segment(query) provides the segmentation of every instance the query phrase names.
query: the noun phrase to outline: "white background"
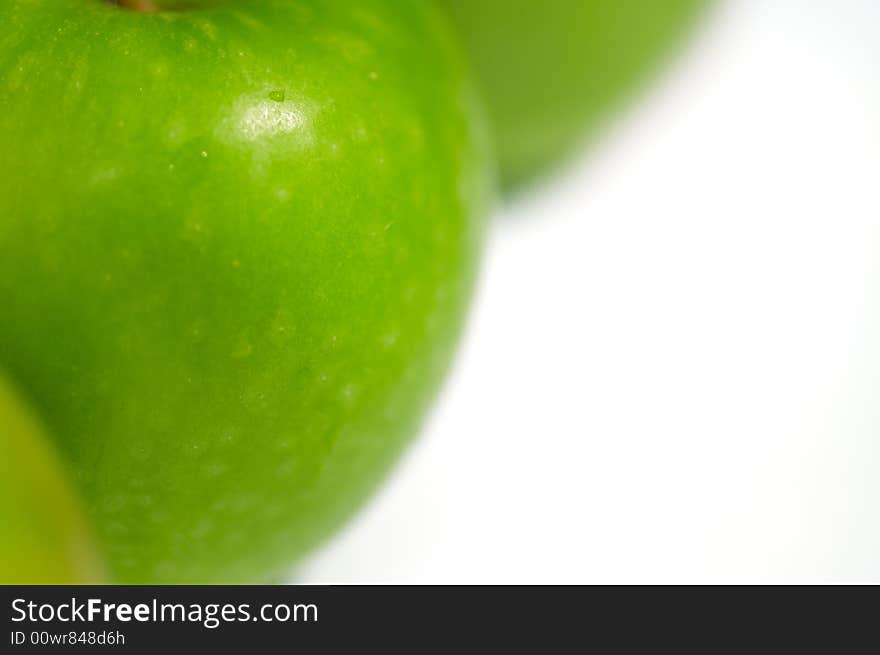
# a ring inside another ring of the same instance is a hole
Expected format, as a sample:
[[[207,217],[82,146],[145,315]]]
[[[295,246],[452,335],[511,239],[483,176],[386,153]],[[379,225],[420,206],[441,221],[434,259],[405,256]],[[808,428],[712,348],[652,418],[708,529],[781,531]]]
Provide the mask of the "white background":
[[[300,582],[430,582],[434,583],[880,581],[880,2],[873,0],[731,0],[719,4],[687,48],[599,143],[549,184],[509,205],[494,222],[478,296],[455,370],[423,434],[367,509],[298,573]]]

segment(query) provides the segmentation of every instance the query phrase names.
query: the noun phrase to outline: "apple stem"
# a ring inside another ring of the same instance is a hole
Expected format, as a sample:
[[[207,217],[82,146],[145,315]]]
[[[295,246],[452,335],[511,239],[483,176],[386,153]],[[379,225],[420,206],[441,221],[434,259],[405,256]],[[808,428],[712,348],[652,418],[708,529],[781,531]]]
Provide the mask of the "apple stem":
[[[159,11],[156,5],[155,0],[118,0],[118,4],[134,11],[147,13]]]

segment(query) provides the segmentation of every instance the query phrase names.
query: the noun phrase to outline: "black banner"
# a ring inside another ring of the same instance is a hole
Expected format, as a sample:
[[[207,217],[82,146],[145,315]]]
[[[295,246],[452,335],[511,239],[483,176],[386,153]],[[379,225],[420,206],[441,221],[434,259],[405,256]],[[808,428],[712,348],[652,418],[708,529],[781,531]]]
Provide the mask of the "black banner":
[[[293,652],[303,647],[329,653],[343,648],[400,649],[416,652],[437,647],[469,652],[474,648],[524,647],[565,652],[598,646],[628,650],[660,647],[736,648],[790,647],[797,642],[838,651],[850,639],[873,649],[880,599],[877,587],[633,587],[284,586],[138,587],[101,587],[0,587],[6,630],[0,642],[0,652],[22,652],[47,649],[93,649],[156,653],[158,648],[173,652],[217,648],[226,651]]]

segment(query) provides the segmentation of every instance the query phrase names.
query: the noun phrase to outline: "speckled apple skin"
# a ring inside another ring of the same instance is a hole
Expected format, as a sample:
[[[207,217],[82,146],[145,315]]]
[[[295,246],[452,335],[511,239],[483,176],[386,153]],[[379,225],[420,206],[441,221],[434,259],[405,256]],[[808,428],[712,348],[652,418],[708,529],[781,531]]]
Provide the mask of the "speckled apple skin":
[[[75,493],[45,431],[22,398],[0,371],[0,585],[21,584],[81,584],[105,581],[104,571]]]
[[[114,578],[127,583],[254,582],[279,574],[340,524],[378,483],[416,429],[447,367],[473,281],[493,181],[487,138],[467,69],[443,16],[424,0],[228,0],[178,12],[136,13],[96,0],[3,0],[0,17],[0,363],[32,400],[65,457]]]
[[[476,69],[488,105],[504,185],[510,190],[533,182],[581,144],[657,65],[712,0],[466,0],[439,0],[452,17]]]

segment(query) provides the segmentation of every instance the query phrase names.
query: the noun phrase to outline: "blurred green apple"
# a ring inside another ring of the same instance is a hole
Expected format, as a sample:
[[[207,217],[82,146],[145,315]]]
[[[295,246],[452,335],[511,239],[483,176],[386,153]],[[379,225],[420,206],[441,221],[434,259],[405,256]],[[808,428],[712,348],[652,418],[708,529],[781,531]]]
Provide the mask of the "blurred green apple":
[[[139,12],[100,0],[4,0],[0,5],[0,180],[0,362],[31,399],[69,467],[114,579],[131,583],[246,582],[274,577],[342,522],[377,484],[417,426],[446,369],[471,289],[493,181],[487,137],[465,62],[441,12],[423,0],[339,2],[335,0],[197,0],[128,4]]]
[[[41,427],[4,377],[0,376],[0,500],[0,584],[74,584],[100,582],[103,578],[103,571],[73,490],[66,479],[63,469]]]
[[[568,152],[616,106],[680,36],[708,0],[549,0],[541,3],[530,0],[440,0],[448,9],[471,55],[487,99],[504,184],[509,188],[527,182]]]

